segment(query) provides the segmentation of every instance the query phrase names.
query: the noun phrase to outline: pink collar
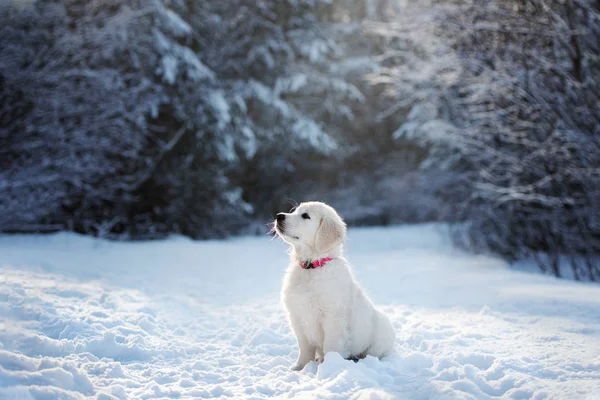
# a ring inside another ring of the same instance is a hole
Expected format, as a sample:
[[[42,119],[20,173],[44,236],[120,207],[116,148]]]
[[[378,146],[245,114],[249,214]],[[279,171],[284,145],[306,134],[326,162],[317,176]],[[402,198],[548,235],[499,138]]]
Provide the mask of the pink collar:
[[[306,269],[312,269],[324,266],[325,264],[334,259],[331,257],[327,257],[317,260],[313,261],[310,263],[302,263],[300,264],[301,268]]]

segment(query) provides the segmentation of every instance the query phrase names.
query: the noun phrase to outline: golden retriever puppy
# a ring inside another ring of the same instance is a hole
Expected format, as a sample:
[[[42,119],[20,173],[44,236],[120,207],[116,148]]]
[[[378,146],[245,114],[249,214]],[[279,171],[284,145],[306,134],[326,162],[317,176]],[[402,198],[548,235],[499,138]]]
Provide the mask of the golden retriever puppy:
[[[351,272],[348,263],[341,253],[346,236],[346,225],[334,209],[326,204],[318,202],[301,203],[292,213],[279,213],[274,223],[276,233],[291,246],[290,261],[283,283],[281,297],[288,314],[291,327],[296,337],[299,349],[299,357],[292,370],[301,370],[310,361],[315,360],[320,362],[328,352],[337,352],[345,358],[355,360],[370,355],[380,358],[394,352],[395,332],[389,319],[377,309],[359,286]]]

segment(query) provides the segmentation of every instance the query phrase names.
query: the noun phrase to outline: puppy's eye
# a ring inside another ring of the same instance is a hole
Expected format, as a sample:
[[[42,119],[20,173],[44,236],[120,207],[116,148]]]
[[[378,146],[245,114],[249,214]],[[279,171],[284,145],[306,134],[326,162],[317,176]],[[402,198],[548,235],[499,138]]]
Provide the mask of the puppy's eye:
[[[304,213],[300,216],[304,219],[310,219],[309,215],[306,213]]]

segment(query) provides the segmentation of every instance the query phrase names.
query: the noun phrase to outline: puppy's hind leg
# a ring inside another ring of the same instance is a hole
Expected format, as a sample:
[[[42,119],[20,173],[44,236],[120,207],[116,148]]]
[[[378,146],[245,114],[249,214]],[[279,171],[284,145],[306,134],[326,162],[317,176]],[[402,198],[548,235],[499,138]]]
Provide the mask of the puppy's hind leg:
[[[291,369],[295,371],[301,371],[307,363],[315,359],[315,355],[316,347],[310,344],[307,339],[302,329],[301,325],[298,321],[293,318],[290,318],[291,325],[297,340],[298,345],[299,349],[299,353],[298,358],[295,365]]]
[[[345,359],[351,361],[352,361],[356,363],[360,360],[365,358],[367,353],[367,351],[364,352],[359,354],[360,355],[352,356],[351,356]]]

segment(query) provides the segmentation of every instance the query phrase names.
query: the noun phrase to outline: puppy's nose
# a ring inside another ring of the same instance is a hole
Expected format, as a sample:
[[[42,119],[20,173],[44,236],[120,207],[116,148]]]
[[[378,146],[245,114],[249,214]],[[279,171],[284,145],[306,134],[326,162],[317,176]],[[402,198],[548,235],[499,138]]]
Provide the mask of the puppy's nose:
[[[278,214],[277,215],[277,222],[281,222],[285,220],[285,215],[284,213],[280,213]]]

